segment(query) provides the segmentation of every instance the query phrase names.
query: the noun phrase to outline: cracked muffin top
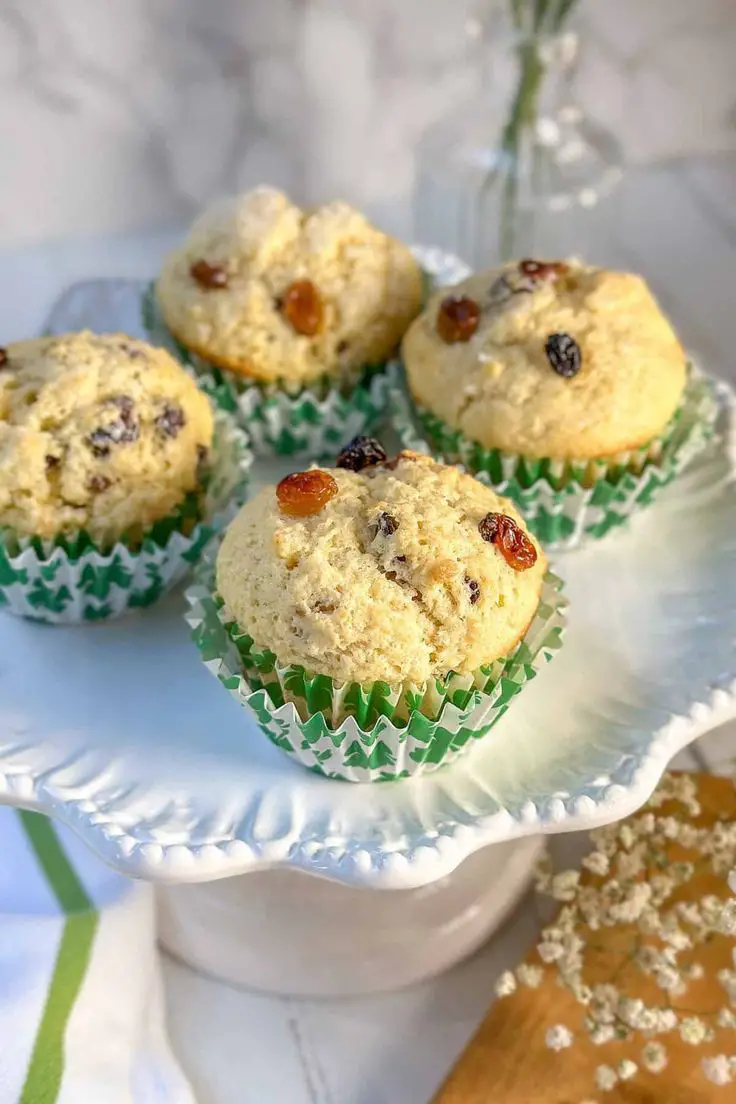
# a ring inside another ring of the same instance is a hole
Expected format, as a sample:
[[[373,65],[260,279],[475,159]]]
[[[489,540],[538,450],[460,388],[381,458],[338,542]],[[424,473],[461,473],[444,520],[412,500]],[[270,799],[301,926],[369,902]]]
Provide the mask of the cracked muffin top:
[[[213,364],[261,381],[310,382],[326,374],[349,378],[366,366],[382,363],[393,352],[421,305],[422,281],[419,267],[406,246],[373,227],[360,213],[339,200],[305,212],[278,190],[261,186],[251,192],[215,203],[197,218],[182,246],[167,256],[156,285],[157,300],[168,328],[186,346]]]
[[[545,556],[509,502],[467,474],[419,455],[405,452],[389,462],[377,442],[362,438],[343,451],[334,470],[314,469],[287,477],[278,487],[267,486],[243,508],[226,533],[217,561],[217,586],[227,611],[261,648],[270,648],[282,665],[295,664],[342,682],[422,683],[451,671],[468,672],[511,652],[535,616],[546,566]]]
[[[86,531],[98,545],[111,544],[125,533],[138,534],[175,510],[188,493],[197,489],[204,473],[213,434],[213,421],[209,401],[167,352],[121,334],[103,335],[82,332],[17,342],[0,351],[0,524],[21,534],[50,538]]]
[[[590,267],[575,261],[561,262],[520,261],[473,277],[434,296],[406,333],[402,349],[409,387],[416,402],[483,446],[539,458],[568,459],[606,457],[647,444],[663,431],[681,401],[687,377],[686,357],[673,328],[662,313],[644,280],[636,275]]]

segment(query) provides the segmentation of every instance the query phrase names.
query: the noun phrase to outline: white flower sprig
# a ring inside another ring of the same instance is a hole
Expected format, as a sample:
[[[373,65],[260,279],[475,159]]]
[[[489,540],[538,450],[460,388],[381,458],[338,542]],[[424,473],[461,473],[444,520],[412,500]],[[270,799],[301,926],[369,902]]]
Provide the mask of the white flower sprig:
[[[707,892],[693,900],[693,889],[712,888],[713,875],[736,892],[736,818],[724,819],[704,828],[658,811],[667,803],[678,805],[693,819],[701,813],[696,782],[688,775],[666,775],[643,812],[624,822],[592,831],[593,850],[583,861],[584,871],[555,872],[548,854],[537,867],[537,889],[562,904],[554,922],[543,929],[536,949],[543,964],[554,967],[558,981],[581,1005],[582,1030],[595,1045],[641,1040],[637,1056],[597,1066],[594,1079],[598,1092],[607,1093],[642,1070],[658,1075],[667,1067],[668,1053],[661,1036],[676,1036],[689,1047],[712,1047],[731,1033],[730,1054],[712,1053],[700,1060],[703,1074],[715,1086],[736,1083],[736,945],[731,949],[730,964],[716,974],[724,998],[721,1007],[693,1012],[682,999],[693,984],[704,979],[704,968],[696,957],[700,945],[736,937],[736,901]],[[587,984],[584,967],[600,951],[610,965],[610,946],[602,946],[595,934],[606,929],[619,929],[621,958],[608,980]],[[538,988],[546,976],[543,967],[523,962],[516,970],[503,973],[495,986],[498,997],[511,996],[519,987]],[[577,1027],[558,1023],[546,1030],[545,1045],[557,1052],[574,1045]],[[626,995],[626,982],[634,973],[645,980],[646,1001]],[[687,901],[680,891],[690,885]]]

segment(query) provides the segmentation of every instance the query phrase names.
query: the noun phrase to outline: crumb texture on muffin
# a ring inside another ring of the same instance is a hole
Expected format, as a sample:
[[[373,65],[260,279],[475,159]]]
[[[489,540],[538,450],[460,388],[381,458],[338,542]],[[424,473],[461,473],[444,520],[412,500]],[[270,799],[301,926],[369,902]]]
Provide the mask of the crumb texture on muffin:
[[[512,505],[469,475],[415,454],[402,454],[395,466],[374,466],[358,472],[336,467],[327,473],[337,483],[337,493],[313,516],[287,517],[280,507],[275,487],[266,487],[243,508],[227,532],[217,560],[217,586],[228,610],[259,647],[269,648],[282,664],[296,664],[343,682],[422,683],[451,671],[469,672],[512,651],[534,617],[547,561],[536,543],[537,562],[526,571],[513,570],[496,546],[483,539],[478,528],[483,518],[494,511],[509,516],[523,526]]]
[[[85,531],[103,546],[128,533],[139,534],[158,520],[174,512],[189,492],[198,488],[212,442],[213,422],[209,401],[167,352],[121,334],[103,335],[81,332],[9,344],[0,372],[0,524],[21,534],[50,538]]]
[[[473,276],[448,291],[436,294],[405,335],[402,349],[409,387],[416,402],[483,446],[534,457],[564,459],[606,457],[644,445],[662,432],[680,404],[687,377],[686,357],[669,321],[665,318],[643,278],[636,275],[600,269],[570,261],[559,266],[520,262]],[[449,312],[438,322],[438,313],[447,295],[467,297],[480,308],[476,326],[466,338]]]
[[[394,349],[421,306],[422,284],[420,271],[408,247],[376,229],[357,211],[339,200],[305,212],[276,189],[264,187],[213,204],[194,222],[183,245],[167,257],[155,287],[159,305],[169,329],[183,344],[213,364],[261,381],[310,382],[326,374],[349,377],[364,366],[382,363]]]

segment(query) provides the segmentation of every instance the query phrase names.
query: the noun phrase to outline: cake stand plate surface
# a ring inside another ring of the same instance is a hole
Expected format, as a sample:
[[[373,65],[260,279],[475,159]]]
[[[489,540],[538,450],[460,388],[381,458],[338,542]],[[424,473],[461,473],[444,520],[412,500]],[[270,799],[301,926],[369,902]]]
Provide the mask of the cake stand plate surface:
[[[487,845],[546,833],[579,829],[621,818],[645,801],[674,753],[701,733],[736,715],[736,521],[734,393],[720,384],[720,438],[623,531],[555,559],[553,567],[565,580],[570,606],[565,645],[486,738],[452,766],[412,781],[365,786],[330,781],[305,771],[273,747],[205,668],[188,636],[181,591],[143,613],[100,625],[45,627],[0,613],[0,801],[41,810],[68,823],[107,861],[126,874],[165,883],[194,883],[273,867],[318,874],[349,885],[403,890],[435,883]],[[138,330],[135,305],[140,287],[128,281],[83,285],[65,298],[56,328],[94,323],[96,328]],[[273,478],[287,468],[261,463],[258,478]]]

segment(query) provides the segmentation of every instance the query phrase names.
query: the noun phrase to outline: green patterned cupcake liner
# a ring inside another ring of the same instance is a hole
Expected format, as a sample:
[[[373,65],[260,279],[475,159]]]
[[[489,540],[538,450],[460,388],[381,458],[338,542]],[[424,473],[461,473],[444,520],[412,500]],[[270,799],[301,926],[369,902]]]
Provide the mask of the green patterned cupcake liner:
[[[370,366],[337,387],[334,379],[326,376],[308,386],[279,383],[261,385],[238,378],[235,374],[214,366],[184,346],[166,326],[156,303],[155,286],[152,282],[145,291],[142,303],[142,321],[148,340],[169,350],[192,374],[200,387],[219,408],[233,415],[246,430],[257,455],[308,456],[312,458],[323,458],[336,452],[347,441],[373,427],[385,412],[390,381],[385,365]]]
[[[215,591],[215,563],[219,542],[214,540],[197,568],[194,583],[185,594],[190,607],[186,616],[203,662],[240,704],[249,707],[260,729],[274,744],[309,769],[330,778],[359,783],[387,781],[423,774],[452,762],[493,727],[523,687],[561,647],[566,603],[561,593],[562,582],[549,572],[545,578],[540,603],[531,625],[511,655],[465,675],[454,673],[421,686],[406,684],[397,688],[382,682],[338,684],[327,676],[310,674],[297,665],[280,666],[273,652],[256,649],[252,640],[230,617]]]
[[[675,478],[712,438],[718,409],[711,380],[691,365],[683,402],[662,434],[644,447],[599,460],[567,460],[535,459],[484,447],[412,401],[404,382],[392,385],[389,397],[390,416],[404,448],[433,454],[447,462],[458,463],[502,495],[511,499],[523,514],[531,530],[550,549],[574,548],[586,539],[602,537],[627,521],[634,512],[650,504],[661,490]]]
[[[157,522],[135,544],[119,541],[110,549],[99,548],[86,532],[51,541],[22,536],[9,529],[0,529],[0,608],[22,617],[51,624],[66,624],[103,621],[152,604],[184,578],[214,535],[229,522],[246,497],[251,456],[244,433],[227,414],[216,411],[212,464],[204,496],[190,493],[174,514]]]

